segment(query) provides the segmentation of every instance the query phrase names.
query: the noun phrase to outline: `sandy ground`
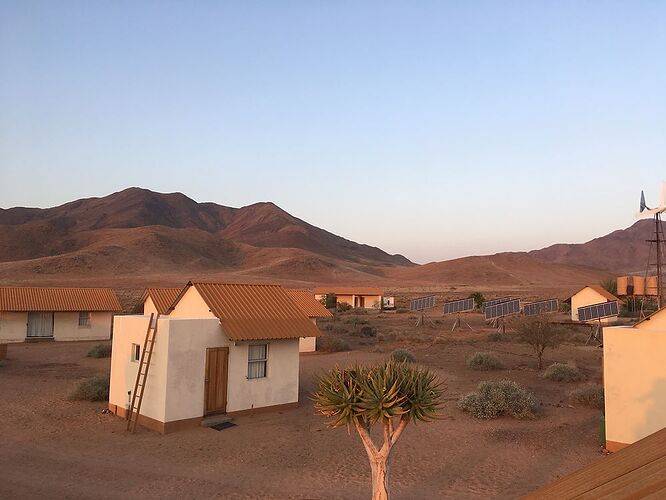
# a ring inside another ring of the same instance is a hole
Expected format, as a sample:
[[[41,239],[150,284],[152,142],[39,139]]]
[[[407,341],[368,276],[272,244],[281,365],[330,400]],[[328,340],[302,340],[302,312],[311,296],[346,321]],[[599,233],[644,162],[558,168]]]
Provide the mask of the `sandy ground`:
[[[109,372],[109,359],[92,359],[84,356],[95,342],[19,344],[9,346],[9,357],[0,368],[0,437],[0,498],[134,498],[184,498],[205,497],[238,498],[364,499],[370,496],[369,471],[366,456],[357,435],[326,428],[326,418],[316,415],[309,399],[314,374],[333,365],[384,360],[395,347],[411,348],[419,362],[434,369],[446,383],[446,405],[438,422],[409,426],[393,452],[390,482],[395,499],[517,497],[600,458],[600,411],[579,407],[567,400],[567,393],[577,385],[556,383],[541,379],[527,348],[510,342],[490,343],[479,316],[470,319],[477,332],[450,332],[452,318],[439,319],[435,327],[416,329],[414,317],[407,314],[343,316],[327,327],[326,333],[348,339],[354,351],[301,355],[301,405],[298,409],[237,418],[236,426],[220,432],[200,427],[164,436],[143,429],[132,435],[125,432],[124,420],[101,412],[106,404],[68,401],[68,395],[83,378]],[[480,380],[508,377],[530,388],[542,403],[542,417],[533,421],[518,421],[507,418],[478,422],[454,407],[459,396],[473,389]],[[592,346],[568,345],[547,354],[548,361],[575,361],[590,381],[600,381],[601,350]],[[495,351],[509,369],[495,372],[475,372],[465,367],[465,357],[476,351]],[[378,337],[363,339],[355,333],[364,321],[378,329]]]

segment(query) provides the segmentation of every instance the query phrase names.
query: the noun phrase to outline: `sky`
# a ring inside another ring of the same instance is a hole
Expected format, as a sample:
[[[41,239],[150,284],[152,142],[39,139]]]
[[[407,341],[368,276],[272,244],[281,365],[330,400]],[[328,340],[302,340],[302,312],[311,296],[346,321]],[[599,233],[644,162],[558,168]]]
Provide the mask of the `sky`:
[[[418,263],[474,255],[534,249],[560,242],[583,242],[633,224],[642,188],[650,205],[666,175],[666,1],[472,1],[466,2],[264,1],[116,1],[1,1],[0,6],[0,207],[26,206],[47,207],[84,197],[103,196],[134,185],[162,192],[181,192],[194,199],[237,207],[270,200],[295,216],[344,237],[404,255]]]

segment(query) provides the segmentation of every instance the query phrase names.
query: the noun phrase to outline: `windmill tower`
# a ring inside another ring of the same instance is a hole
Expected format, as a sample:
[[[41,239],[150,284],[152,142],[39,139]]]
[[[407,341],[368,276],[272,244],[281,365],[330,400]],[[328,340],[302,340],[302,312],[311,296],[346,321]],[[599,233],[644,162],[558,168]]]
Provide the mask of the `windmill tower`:
[[[644,192],[641,190],[641,195],[639,211],[637,215],[637,219],[645,219],[652,218],[654,221],[654,238],[646,241],[650,244],[645,278],[647,283],[647,281],[651,266],[656,266],[656,279],[657,283],[656,290],[657,303],[658,309],[665,305],[663,295],[662,268],[664,264],[664,250],[663,246],[666,242],[664,236],[661,217],[662,213],[666,212],[666,181],[662,186],[659,205],[655,208],[648,207],[645,200]],[[643,300],[641,306],[641,315],[643,315],[643,304],[646,300]],[[654,261],[651,259],[653,254],[656,256]],[[647,295],[647,286],[645,292]]]

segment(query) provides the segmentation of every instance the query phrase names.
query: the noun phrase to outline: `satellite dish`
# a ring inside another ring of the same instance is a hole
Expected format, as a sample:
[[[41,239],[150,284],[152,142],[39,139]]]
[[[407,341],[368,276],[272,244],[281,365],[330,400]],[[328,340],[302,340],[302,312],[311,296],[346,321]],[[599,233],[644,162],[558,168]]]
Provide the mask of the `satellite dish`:
[[[660,195],[660,203],[658,207],[651,209],[647,206],[645,200],[644,191],[641,191],[641,195],[639,211],[637,215],[637,219],[642,219],[651,218],[659,214],[666,212],[666,182],[662,182],[662,187]]]

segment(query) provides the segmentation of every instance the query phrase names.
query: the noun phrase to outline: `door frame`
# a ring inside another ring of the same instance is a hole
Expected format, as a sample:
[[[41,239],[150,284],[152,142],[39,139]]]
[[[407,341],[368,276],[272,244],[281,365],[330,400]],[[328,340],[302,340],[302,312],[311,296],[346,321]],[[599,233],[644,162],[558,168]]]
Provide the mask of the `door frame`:
[[[228,378],[229,366],[229,346],[217,347],[206,348],[205,353],[204,391],[203,412],[204,417],[219,414],[226,414],[226,409],[228,401],[228,384],[229,376]],[[225,386],[223,407],[210,410],[207,408],[208,400],[208,393],[210,388],[209,371],[209,353],[214,351],[223,351],[226,359],[225,368],[223,376]]]

